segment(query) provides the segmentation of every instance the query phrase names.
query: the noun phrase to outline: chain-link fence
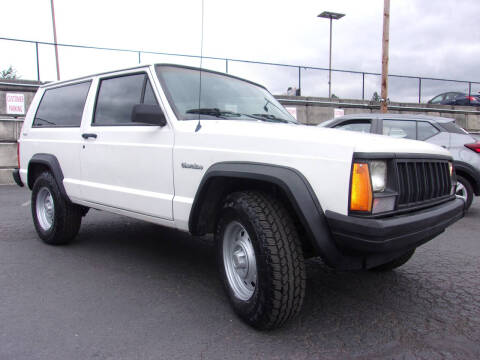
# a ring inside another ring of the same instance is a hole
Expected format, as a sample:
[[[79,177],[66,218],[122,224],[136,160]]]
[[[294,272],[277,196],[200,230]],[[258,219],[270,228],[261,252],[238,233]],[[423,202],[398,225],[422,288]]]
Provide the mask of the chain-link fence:
[[[246,78],[264,85],[274,94],[286,94],[290,87],[290,93],[305,96],[328,97],[328,68],[265,62],[204,56],[202,62],[204,68],[220,71]],[[61,74],[67,74],[70,78],[108,70],[119,67],[129,67],[136,64],[165,62],[196,66],[200,65],[200,56],[140,50],[88,46],[58,43]],[[54,43],[10,38],[0,37],[0,69],[13,65],[23,77],[45,81],[56,80]],[[441,93],[453,91],[460,92],[470,95],[477,95],[480,91],[480,82],[470,81],[389,74],[389,100],[397,102],[422,103]],[[377,73],[336,69],[332,69],[332,97],[368,100],[380,93],[381,74]]]

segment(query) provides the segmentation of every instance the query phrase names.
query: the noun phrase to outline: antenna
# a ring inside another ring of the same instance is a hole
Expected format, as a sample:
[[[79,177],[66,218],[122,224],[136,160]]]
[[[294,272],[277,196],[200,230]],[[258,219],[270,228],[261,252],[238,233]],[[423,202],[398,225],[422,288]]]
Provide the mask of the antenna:
[[[202,81],[202,73],[203,53],[203,42],[204,22],[204,0],[202,0],[201,22],[201,51],[200,62],[199,83],[199,94],[198,105],[198,109],[200,109],[201,101]],[[201,128],[200,116],[201,116],[200,111],[198,111],[198,122],[196,127],[195,132],[198,132]]]

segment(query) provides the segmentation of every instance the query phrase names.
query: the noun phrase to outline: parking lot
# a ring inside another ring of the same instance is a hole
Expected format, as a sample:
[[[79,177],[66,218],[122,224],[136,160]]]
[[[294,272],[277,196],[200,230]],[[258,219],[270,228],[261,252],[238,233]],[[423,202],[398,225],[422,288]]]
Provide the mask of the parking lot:
[[[254,358],[293,359],[406,359],[415,358],[480,359],[480,201],[476,201],[468,215],[434,240],[420,248],[408,264],[390,273],[340,272],[329,269],[319,260],[309,260],[307,264],[307,290],[304,307],[299,317],[280,330],[264,333],[253,330],[236,318],[230,308],[218,277],[211,238],[193,238],[185,234],[127,218],[93,210],[85,217],[78,238],[69,246],[54,247],[45,245],[38,240],[30,216],[29,191],[13,186],[0,186],[0,359],[250,359]]]

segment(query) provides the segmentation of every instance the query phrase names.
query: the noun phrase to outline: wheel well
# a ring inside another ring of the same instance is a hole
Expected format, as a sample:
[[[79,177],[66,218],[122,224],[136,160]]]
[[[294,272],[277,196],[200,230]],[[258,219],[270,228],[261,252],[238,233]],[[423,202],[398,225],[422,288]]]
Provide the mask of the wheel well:
[[[47,165],[39,163],[31,163],[33,164],[29,164],[28,168],[27,177],[27,183],[30,190],[32,189],[36,179],[44,172],[47,171],[51,171],[51,170]]]
[[[480,195],[480,184],[475,181],[474,177],[473,177],[467,172],[457,169],[456,170],[456,174],[463,177],[464,178],[470,183],[473,189],[475,195]]]
[[[312,242],[308,239],[308,235],[292,203],[284,189],[273,183],[266,181],[252,179],[225,177],[215,177],[210,179],[204,184],[198,197],[198,205],[194,210],[193,217],[191,222],[190,231],[195,235],[202,235],[208,233],[213,233],[215,230],[218,214],[221,208],[223,200],[227,195],[233,192],[251,190],[261,191],[267,193],[281,201],[291,216],[299,234],[305,254],[313,252]]]

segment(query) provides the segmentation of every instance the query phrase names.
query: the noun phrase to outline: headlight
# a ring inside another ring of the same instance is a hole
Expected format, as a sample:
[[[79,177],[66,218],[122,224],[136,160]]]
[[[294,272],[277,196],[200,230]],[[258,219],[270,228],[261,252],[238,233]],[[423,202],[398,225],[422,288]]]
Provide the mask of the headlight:
[[[387,169],[385,161],[372,161],[369,163],[372,188],[373,192],[382,192],[385,190],[386,184]]]
[[[369,161],[362,161],[354,162],[352,169],[350,203],[350,211],[360,211],[375,214],[394,210],[396,196],[390,192],[386,192],[387,182],[387,165],[386,161],[380,160],[373,160]]]

